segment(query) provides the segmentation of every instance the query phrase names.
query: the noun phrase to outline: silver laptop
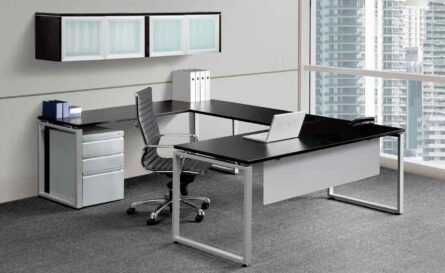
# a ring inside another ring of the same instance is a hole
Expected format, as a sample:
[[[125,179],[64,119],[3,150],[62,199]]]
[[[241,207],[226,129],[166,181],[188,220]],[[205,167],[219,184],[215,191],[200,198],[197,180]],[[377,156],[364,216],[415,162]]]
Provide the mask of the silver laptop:
[[[250,140],[267,143],[298,137],[305,117],[305,112],[294,112],[292,113],[280,114],[273,117],[272,123],[269,131],[267,132],[244,136],[243,138]]]

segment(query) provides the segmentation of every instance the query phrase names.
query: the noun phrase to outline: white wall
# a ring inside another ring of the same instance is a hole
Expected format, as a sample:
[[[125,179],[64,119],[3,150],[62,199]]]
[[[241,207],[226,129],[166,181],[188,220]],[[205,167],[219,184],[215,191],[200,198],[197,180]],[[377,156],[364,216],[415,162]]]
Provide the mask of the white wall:
[[[147,86],[153,86],[155,100],[171,99],[170,72],[175,69],[192,68],[204,68],[213,72],[212,93],[213,98],[285,109],[296,109],[298,104],[297,97],[297,0],[274,1],[230,0],[223,1],[211,0],[134,1],[102,0],[92,1],[42,0],[36,1],[14,0],[2,0],[0,4],[0,32],[3,38],[0,47],[0,122],[2,129],[0,136],[0,203],[36,195],[37,191],[37,131],[36,118],[40,111],[40,104],[42,100],[59,98],[80,105],[87,109],[133,104],[133,93]],[[34,60],[34,12],[157,12],[222,11],[222,53],[205,55],[126,60],[115,60],[68,63],[59,63]],[[138,132],[128,123],[114,124],[114,128],[125,128],[126,177],[144,174],[139,162],[141,142]],[[220,120],[215,131],[214,120],[200,118],[202,137],[209,137],[229,133],[230,123]],[[161,129],[165,131],[188,131],[188,122],[185,114],[174,117],[162,117]]]

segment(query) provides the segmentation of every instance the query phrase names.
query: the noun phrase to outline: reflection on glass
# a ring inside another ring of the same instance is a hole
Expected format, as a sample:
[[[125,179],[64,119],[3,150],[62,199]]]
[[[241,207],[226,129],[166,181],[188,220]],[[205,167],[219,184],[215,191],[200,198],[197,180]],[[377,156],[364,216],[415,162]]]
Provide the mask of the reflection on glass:
[[[123,21],[110,21],[109,26],[109,33],[110,49],[109,47],[110,54],[136,54],[141,52],[141,43],[140,21],[131,20]]]
[[[78,20],[80,21],[71,20],[65,21],[65,28],[64,32],[65,38],[65,48],[67,57],[92,56],[100,55],[101,51],[100,38],[100,29],[101,25],[100,21]]]
[[[153,21],[153,52],[173,52],[182,50],[182,40],[183,42],[182,33],[182,19],[157,19]]]
[[[216,23],[214,19],[208,18],[191,18],[189,21],[189,49],[193,50],[197,50],[216,49]]]
[[[439,75],[445,75],[445,0],[316,0],[316,63],[321,65],[390,71]],[[318,114],[348,119],[371,113],[375,115],[379,123],[391,126],[401,127],[406,130],[405,156],[431,162],[445,163],[445,84],[375,78],[370,78],[324,73],[316,73],[316,110]],[[388,138],[383,141],[382,152],[393,154],[397,152],[396,142]]]

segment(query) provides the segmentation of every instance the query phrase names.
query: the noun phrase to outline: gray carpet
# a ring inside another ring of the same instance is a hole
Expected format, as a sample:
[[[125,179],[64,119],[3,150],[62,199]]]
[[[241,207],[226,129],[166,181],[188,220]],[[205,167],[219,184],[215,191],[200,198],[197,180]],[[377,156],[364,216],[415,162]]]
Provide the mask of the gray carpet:
[[[401,217],[326,199],[325,191],[319,192],[267,206],[262,206],[262,188],[260,183],[254,184],[253,265],[249,268],[242,268],[237,264],[184,246],[171,243],[171,222],[169,216],[157,226],[145,226],[147,214],[142,211],[133,217],[124,213],[131,201],[164,194],[167,178],[154,176],[127,181],[125,200],[87,208],[77,211],[41,198],[30,198],[0,205],[0,272],[174,272],[373,272],[445,272],[445,182],[406,173],[405,202],[405,212]],[[206,195],[213,200],[203,223],[193,223],[194,213],[184,208],[182,215],[182,235],[232,251],[240,250],[242,229],[242,189],[241,177],[217,172],[212,172],[189,187],[193,195]],[[383,168],[381,176],[337,188],[338,192],[394,205],[396,174]]]

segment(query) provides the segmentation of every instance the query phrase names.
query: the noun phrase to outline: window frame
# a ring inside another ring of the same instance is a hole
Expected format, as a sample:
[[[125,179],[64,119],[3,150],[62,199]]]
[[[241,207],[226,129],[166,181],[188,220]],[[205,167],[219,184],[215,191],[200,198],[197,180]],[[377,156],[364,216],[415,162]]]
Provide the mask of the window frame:
[[[314,63],[316,59],[315,57],[316,45],[316,16],[311,16],[316,13],[316,0],[301,0],[298,6],[298,36],[299,40],[298,45],[298,88],[299,110],[304,111],[311,114],[315,114],[315,73],[327,73],[344,74],[367,77],[397,80],[418,81],[423,82],[440,83],[445,84],[445,76],[420,74],[416,73],[399,72],[378,70],[351,68],[318,65]],[[413,173],[443,179],[445,179],[445,166],[434,162],[423,161],[418,159],[408,158],[404,157],[405,171]],[[381,166],[393,169],[397,168],[397,158],[393,155],[381,153]]]

